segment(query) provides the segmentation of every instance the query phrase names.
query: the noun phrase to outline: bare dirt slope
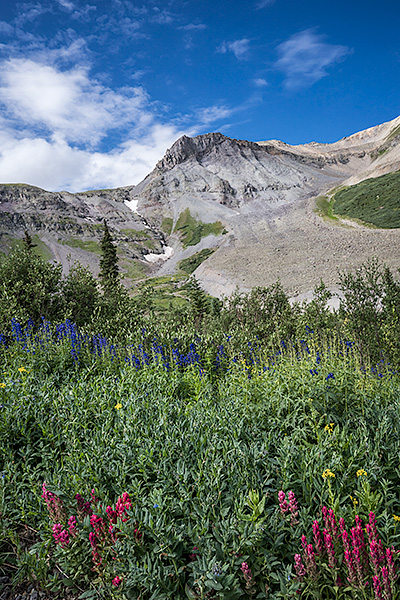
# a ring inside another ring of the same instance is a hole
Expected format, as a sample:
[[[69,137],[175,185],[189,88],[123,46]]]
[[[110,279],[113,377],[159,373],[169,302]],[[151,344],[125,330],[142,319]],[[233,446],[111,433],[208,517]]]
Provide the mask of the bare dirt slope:
[[[211,133],[191,138],[183,136],[169,149],[150,174],[137,186],[75,194],[64,192],[52,193],[25,185],[0,185],[0,250],[6,249],[27,230],[41,240],[45,251],[69,270],[69,255],[97,272],[103,218],[107,219],[120,253],[120,263],[128,283],[149,276],[171,274],[179,270],[180,262],[205,249],[216,250],[194,273],[207,291],[214,295],[229,296],[235,289],[248,290],[255,286],[267,286],[279,280],[292,296],[309,292],[322,279],[334,289],[338,280],[337,272],[354,268],[374,256],[394,269],[400,268],[400,230],[378,230],[351,223],[325,220],[315,212],[315,198],[339,186],[348,185],[400,169],[400,116],[391,121],[354,134],[331,144],[312,142],[308,144],[292,146],[276,140],[257,142],[231,139],[219,133]],[[185,238],[182,215],[189,215],[185,225],[191,234]]]
[[[274,140],[256,143],[230,139],[220,134],[209,134],[195,138],[182,138],[169,150],[150,175],[131,192],[138,197],[138,210],[155,223],[160,223],[164,216],[170,216],[175,222],[181,211],[188,207],[195,216],[205,222],[222,220],[230,234],[213,241],[202,240],[202,247],[219,245],[217,251],[195,271],[195,275],[212,295],[229,295],[237,287],[241,290],[273,284],[279,279],[291,296],[311,291],[321,278],[334,289],[338,281],[337,271],[355,268],[371,257],[377,257],[394,269],[400,268],[400,230],[376,230],[348,222],[328,222],[315,212],[315,197],[337,186],[347,185],[400,169],[400,116],[394,120],[347,137],[332,144],[315,143],[293,146]],[[183,258],[201,248],[182,249],[176,232],[169,239],[175,250],[174,259],[161,266],[160,274],[172,272]]]

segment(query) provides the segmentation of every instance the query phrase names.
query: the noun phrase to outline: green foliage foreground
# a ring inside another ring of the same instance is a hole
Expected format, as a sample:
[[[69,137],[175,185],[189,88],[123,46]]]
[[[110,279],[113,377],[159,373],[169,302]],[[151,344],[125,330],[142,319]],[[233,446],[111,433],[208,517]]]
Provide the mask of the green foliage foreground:
[[[355,526],[356,513],[367,524],[371,510],[376,514],[379,538],[385,548],[400,549],[399,517],[400,377],[382,367],[380,374],[361,368],[354,353],[330,349],[304,352],[271,357],[260,353],[250,366],[248,359],[227,355],[224,369],[217,372],[202,353],[202,341],[190,351],[204,359],[202,369],[196,360],[186,366],[164,347],[162,362],[156,349],[145,354],[140,367],[121,352],[92,353],[89,345],[71,358],[71,336],[54,345],[55,333],[48,328],[41,337],[29,343],[24,338],[1,348],[3,373],[0,388],[0,573],[12,569],[16,581],[29,577],[52,591],[70,586],[81,597],[117,598],[142,600],[220,598],[399,598],[395,580],[390,590],[384,590],[384,562],[377,564],[381,596],[374,577],[374,565],[368,545],[361,585],[349,585],[339,538],[334,540],[336,567],[318,554],[316,574],[296,575],[293,565],[296,553],[305,561],[302,534],[312,544],[312,521],[320,519],[323,505],[345,520],[347,530]],[[299,509],[284,512],[278,491],[293,492]],[[25,549],[20,542],[24,530],[35,531],[35,544]],[[394,551],[395,569],[399,572],[399,561]]]

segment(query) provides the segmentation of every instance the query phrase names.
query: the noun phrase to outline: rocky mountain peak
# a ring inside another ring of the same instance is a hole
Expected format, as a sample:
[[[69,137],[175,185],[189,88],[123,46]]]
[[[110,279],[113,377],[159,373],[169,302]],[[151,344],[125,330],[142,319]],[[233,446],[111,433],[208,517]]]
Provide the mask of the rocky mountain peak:
[[[189,137],[185,135],[181,137],[175,142],[171,148],[167,150],[163,158],[156,164],[156,170],[160,171],[172,169],[176,165],[183,163],[190,159],[200,162],[204,157],[213,151],[217,152],[222,144],[231,146],[240,143],[236,140],[234,140],[218,132],[203,134],[193,137]],[[250,142],[240,142],[244,144],[250,144]]]

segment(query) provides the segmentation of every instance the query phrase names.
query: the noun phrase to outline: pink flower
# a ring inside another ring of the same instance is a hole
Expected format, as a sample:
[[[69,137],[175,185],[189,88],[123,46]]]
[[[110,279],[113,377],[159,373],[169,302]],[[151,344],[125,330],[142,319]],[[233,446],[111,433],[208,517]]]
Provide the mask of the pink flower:
[[[92,526],[94,530],[97,537],[102,538],[104,537],[105,533],[105,527],[103,519],[99,516],[94,514],[90,517],[90,523]]]
[[[253,586],[253,578],[251,570],[249,566],[246,562],[243,562],[241,566],[241,570],[244,576],[244,577],[246,584],[246,589],[250,591]]]
[[[338,525],[337,527],[336,518],[333,509],[329,509],[328,515],[329,529],[329,533],[333,536],[331,537],[337,538],[339,534]]]
[[[111,523],[115,524],[117,521],[118,514],[116,510],[112,509],[112,507],[111,506],[107,506],[106,511],[106,515],[107,513],[110,523]]]
[[[312,526],[313,530],[314,540],[316,551],[317,554],[322,554],[322,553],[324,549],[320,531],[319,527],[319,523],[318,520],[314,520]]]
[[[383,600],[382,592],[380,582],[379,577],[375,576],[373,576],[373,584],[375,595],[375,599],[378,600]]]
[[[286,514],[289,510],[289,506],[285,498],[286,497],[284,492],[283,491],[279,491],[278,495],[279,505],[280,511],[283,516],[287,515]]]
[[[69,520],[68,521],[68,530],[70,534],[72,537],[76,537],[77,535],[77,524],[76,519],[74,516],[70,516]]]
[[[381,570],[383,585],[384,590],[385,600],[392,600],[392,596],[391,583],[389,577],[389,573],[387,568],[382,566]]]
[[[329,565],[332,568],[334,568],[336,564],[335,554],[334,549],[332,536],[328,533],[326,529],[324,529],[323,532],[324,539],[325,543],[325,547],[327,552]]]
[[[388,569],[389,577],[389,578],[391,582],[395,582],[397,578],[394,565],[393,554],[394,550],[393,547],[391,548],[387,548],[386,551],[386,561]]]
[[[375,514],[371,511],[369,514],[369,522],[366,526],[367,534],[368,532],[369,541],[378,541],[378,537],[376,519]]]
[[[99,501],[97,497],[95,495],[95,491],[93,488],[91,491],[91,503],[96,506]]]
[[[60,544],[62,548],[64,548],[68,545],[70,540],[69,535],[67,531],[62,529],[62,525],[58,523],[55,523],[52,528],[53,534],[54,539],[56,544]]]
[[[295,560],[295,567],[296,573],[299,579],[302,579],[306,574],[306,570],[301,558],[300,554],[295,554],[294,558]]]
[[[345,549],[344,553],[345,563],[346,561],[348,572],[348,581],[351,585],[355,586],[357,582],[357,574],[352,560],[352,556],[350,551]]]
[[[45,500],[49,513],[51,519],[56,522],[59,521],[65,521],[66,516],[62,500],[57,496],[45,488],[47,487],[44,482],[42,488],[42,493],[41,497]]]
[[[317,579],[317,568],[316,563],[315,556],[312,544],[306,546],[303,557],[305,563],[307,574],[313,580]]]
[[[345,524],[344,519],[342,516],[339,520],[339,528],[342,534],[345,530]]]
[[[350,552],[350,543],[348,537],[348,533],[346,529],[343,529],[342,534],[342,538],[344,550]]]
[[[86,515],[92,515],[93,511],[92,510],[90,501],[85,501],[83,497],[78,493],[77,493],[75,497],[77,502],[78,512],[78,516],[82,521]]]
[[[290,491],[288,492],[289,504],[289,510],[291,514],[291,519],[290,523],[292,527],[298,524],[299,523],[298,518],[298,506],[297,501],[293,492],[294,491]]]
[[[326,506],[323,506],[322,509],[322,513],[325,525],[325,527],[328,531],[329,528],[329,525],[328,510]]]
[[[381,540],[378,542],[373,540],[370,544],[370,563],[376,577],[380,576],[379,575],[379,569],[380,563],[384,561],[384,556],[382,544]]]
[[[199,554],[199,549],[195,546],[194,546],[192,551],[193,552],[189,554],[189,557],[191,561],[197,560],[197,558]]]
[[[116,587],[119,587],[121,584],[123,580],[123,579],[118,576],[116,576],[112,581],[112,585]]]
[[[128,512],[126,511],[131,509],[132,505],[128,492],[124,492],[121,497],[117,499],[116,506],[116,510],[118,517],[120,517],[123,522],[127,521],[128,517],[126,513]]]

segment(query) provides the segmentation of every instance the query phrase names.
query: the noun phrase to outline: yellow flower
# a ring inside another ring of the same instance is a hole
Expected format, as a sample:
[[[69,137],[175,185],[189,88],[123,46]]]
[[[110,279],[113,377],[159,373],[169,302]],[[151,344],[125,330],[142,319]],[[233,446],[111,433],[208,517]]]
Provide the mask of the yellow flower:
[[[353,498],[350,494],[350,498],[352,501],[354,507],[355,509],[358,504],[358,502],[356,498],[355,497]]]
[[[114,408],[117,410],[120,410],[122,408],[122,404],[118,403],[117,403]]]
[[[334,478],[335,476],[335,474],[327,468],[327,470],[326,468],[322,474],[322,476],[325,480],[325,478]]]
[[[6,387],[6,383],[0,383],[0,388],[5,388]]]
[[[331,424],[327,424],[324,429],[326,431],[330,434],[332,434],[334,425],[334,423],[329,423]]]
[[[400,516],[394,515],[393,514],[393,519],[394,517],[395,522],[400,522]]]
[[[359,469],[356,474],[358,478],[359,477],[362,476],[366,476],[367,474],[367,472],[363,469]]]
[[[21,372],[19,373],[26,372],[28,371],[24,368],[26,367],[21,367],[19,369],[18,367],[18,371]]]

